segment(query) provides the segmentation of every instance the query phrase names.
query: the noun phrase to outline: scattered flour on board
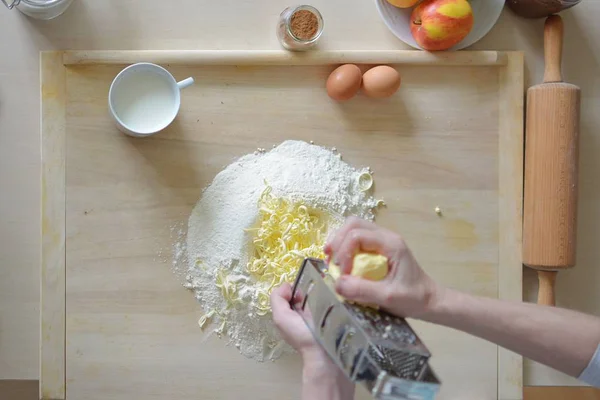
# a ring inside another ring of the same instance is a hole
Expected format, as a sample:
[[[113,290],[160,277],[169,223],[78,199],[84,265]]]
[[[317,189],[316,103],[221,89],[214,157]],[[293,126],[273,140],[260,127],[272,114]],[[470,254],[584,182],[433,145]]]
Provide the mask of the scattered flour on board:
[[[353,215],[373,220],[374,210],[382,204],[368,191],[360,190],[359,177],[369,169],[358,170],[341,160],[341,155],[335,151],[300,141],[286,141],[267,152],[263,150],[241,157],[221,171],[204,191],[188,221],[187,244],[178,243],[174,249],[175,260],[181,260],[184,250],[188,265],[185,287],[193,291],[208,317],[198,322],[206,329],[210,325],[219,336],[225,336],[247,357],[260,361],[277,358],[284,352],[290,350],[282,340],[273,324],[271,314],[259,316],[252,305],[254,300],[253,278],[245,269],[252,256],[252,233],[244,230],[255,226],[258,215],[258,200],[268,183],[274,195],[296,201],[301,201],[309,207],[324,211],[334,217],[329,220],[328,230],[337,228],[345,217]],[[235,281],[241,288],[238,294],[240,301],[229,307],[215,281],[219,270],[226,271],[229,279]]]

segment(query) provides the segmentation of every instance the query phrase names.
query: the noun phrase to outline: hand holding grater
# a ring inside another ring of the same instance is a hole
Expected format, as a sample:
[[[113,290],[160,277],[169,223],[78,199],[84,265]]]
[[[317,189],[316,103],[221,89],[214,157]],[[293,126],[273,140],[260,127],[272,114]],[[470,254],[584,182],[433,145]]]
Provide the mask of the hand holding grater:
[[[428,364],[430,353],[405,320],[380,310],[340,301],[325,280],[328,267],[323,260],[306,258],[303,262],[293,287],[291,306],[303,319],[317,341],[351,381],[362,384],[376,399],[387,400],[426,400],[434,398],[440,387],[440,382]]]

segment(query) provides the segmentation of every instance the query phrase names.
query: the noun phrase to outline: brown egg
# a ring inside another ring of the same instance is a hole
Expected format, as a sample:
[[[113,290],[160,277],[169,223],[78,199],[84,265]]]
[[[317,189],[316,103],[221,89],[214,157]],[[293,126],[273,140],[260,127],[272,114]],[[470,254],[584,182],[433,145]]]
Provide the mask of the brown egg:
[[[378,66],[371,69],[364,73],[362,80],[362,89],[366,96],[374,98],[383,98],[392,96],[399,88],[401,84],[401,78],[399,73],[394,68],[384,65],[382,66]]]
[[[362,73],[358,66],[351,64],[345,64],[335,69],[329,76],[326,83],[327,94],[333,99],[339,101],[346,101],[353,97],[357,93],[360,88],[362,79]]]

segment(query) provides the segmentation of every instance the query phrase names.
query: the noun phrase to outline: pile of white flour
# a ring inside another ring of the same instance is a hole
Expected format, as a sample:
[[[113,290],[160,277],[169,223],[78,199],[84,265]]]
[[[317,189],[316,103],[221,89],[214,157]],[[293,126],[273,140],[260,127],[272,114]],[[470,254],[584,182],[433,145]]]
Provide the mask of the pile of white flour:
[[[255,225],[258,214],[257,203],[267,184],[272,187],[274,196],[303,201],[309,207],[316,208],[341,217],[331,223],[329,229],[334,228],[341,223],[343,217],[354,215],[373,220],[378,201],[369,192],[361,191],[359,185],[359,176],[367,171],[355,169],[343,161],[337,152],[301,141],[287,141],[268,152],[261,151],[244,156],[228,166],[216,176],[211,185],[204,190],[202,197],[195,207],[189,219],[187,239],[187,252],[188,266],[186,287],[194,291],[205,312],[216,310],[208,319],[204,329],[210,326],[217,334],[226,336],[246,356],[260,361],[277,358],[286,348],[273,325],[271,313],[260,317],[253,311],[253,278],[246,272],[246,265],[252,255],[251,247],[252,235],[244,230]],[[215,282],[218,269],[224,271],[240,286],[239,297],[241,301],[226,310],[227,303]]]

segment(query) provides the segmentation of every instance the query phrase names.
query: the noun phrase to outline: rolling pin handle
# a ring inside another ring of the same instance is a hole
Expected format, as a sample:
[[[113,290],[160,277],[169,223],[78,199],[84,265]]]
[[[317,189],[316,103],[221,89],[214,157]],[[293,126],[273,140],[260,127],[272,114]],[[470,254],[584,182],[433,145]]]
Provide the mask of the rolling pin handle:
[[[561,17],[557,15],[553,15],[548,17],[545,23],[544,34],[544,48],[545,62],[544,83],[557,82],[562,82],[561,65],[562,59],[563,37],[564,25]]]
[[[542,305],[551,306],[555,306],[555,282],[557,274],[557,271],[538,271],[539,286],[538,297],[538,304]]]

